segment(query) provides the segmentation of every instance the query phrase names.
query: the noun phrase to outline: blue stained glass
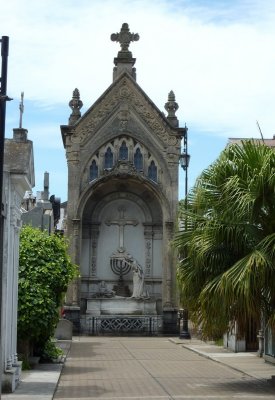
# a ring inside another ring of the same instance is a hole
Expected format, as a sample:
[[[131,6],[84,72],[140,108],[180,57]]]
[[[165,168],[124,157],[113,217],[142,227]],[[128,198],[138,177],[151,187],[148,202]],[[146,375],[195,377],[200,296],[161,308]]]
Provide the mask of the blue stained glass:
[[[153,181],[157,182],[157,166],[156,166],[154,161],[151,161],[151,162],[148,168],[148,175],[149,179],[153,180]]]
[[[105,169],[108,169],[113,167],[113,154],[110,147],[108,147],[107,151],[105,153],[105,163],[104,165]]]

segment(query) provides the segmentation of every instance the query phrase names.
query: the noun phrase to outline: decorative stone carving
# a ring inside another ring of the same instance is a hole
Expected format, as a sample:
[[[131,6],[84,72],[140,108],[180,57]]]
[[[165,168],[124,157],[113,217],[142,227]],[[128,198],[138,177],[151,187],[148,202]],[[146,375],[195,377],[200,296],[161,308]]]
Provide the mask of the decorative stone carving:
[[[175,113],[178,109],[179,108],[178,104],[175,100],[175,95],[173,91],[170,91],[168,95],[168,101],[165,105],[165,108],[168,112],[168,118],[173,118],[175,117]]]
[[[90,270],[90,274],[93,278],[97,276],[97,251],[99,232],[99,227],[97,224],[96,226],[92,226],[91,233],[91,242],[92,252]]]
[[[145,263],[145,275],[146,277],[150,277],[151,273],[151,265],[152,259],[151,261],[152,255],[151,257],[152,245],[152,239],[147,239],[145,243],[146,248]]]
[[[142,268],[138,262],[136,260],[132,260],[132,264],[131,266],[133,273],[133,292],[131,297],[133,298],[137,298],[138,299],[146,297],[145,293],[144,292],[144,273]]]
[[[83,103],[80,99],[80,93],[78,89],[76,87],[73,92],[73,94],[72,98],[69,103],[69,106],[72,110],[72,112],[69,118],[69,125],[71,125],[75,123],[81,116],[80,108],[81,109],[83,105]]]
[[[153,234],[152,225],[148,224],[145,224],[144,230],[145,244],[145,275],[147,278],[151,276],[152,255],[152,244]]]
[[[123,279],[123,276],[127,274],[131,269],[131,265],[129,261],[133,258],[132,257],[125,249],[120,247],[111,255],[110,259],[110,263],[111,269],[115,275],[118,275],[119,277],[117,285],[113,288],[115,288],[116,295],[124,297],[128,297],[129,295],[129,289],[127,285],[125,283]]]
[[[109,219],[105,221],[106,225],[110,226],[111,225],[117,225],[119,228],[119,244],[118,251],[121,252],[125,251],[124,242],[124,227],[127,225],[131,225],[135,226],[139,224],[138,220],[134,219],[126,219],[125,216],[126,209],[123,205],[118,207],[119,218],[117,219]]]
[[[137,176],[139,175],[136,169],[131,162],[119,160],[113,168],[109,171],[105,171],[105,174],[117,176],[121,177],[119,178],[128,177],[129,175],[133,175]]]
[[[91,297],[100,298],[111,298],[115,296],[115,292],[107,287],[106,283],[105,281],[101,281],[98,285],[97,292]]]
[[[108,96],[104,97],[98,102],[93,111],[83,121],[80,125],[79,130],[77,128],[72,136],[72,141],[76,143],[81,143],[88,139],[87,138],[95,133],[105,119],[113,113],[119,103],[123,100],[127,99],[127,103],[132,106],[153,132],[166,144],[173,146],[178,145],[178,139],[171,127],[165,121],[148,100],[147,102],[142,94],[126,76],[122,79],[117,81]]]
[[[137,41],[139,40],[139,36],[138,34],[130,33],[129,28],[127,23],[123,23],[121,30],[119,33],[113,33],[111,36],[111,40],[114,41],[119,42],[121,47],[121,52],[119,52],[118,56],[120,56],[120,53],[125,53],[125,52],[129,53],[129,51],[128,49],[131,41]]]

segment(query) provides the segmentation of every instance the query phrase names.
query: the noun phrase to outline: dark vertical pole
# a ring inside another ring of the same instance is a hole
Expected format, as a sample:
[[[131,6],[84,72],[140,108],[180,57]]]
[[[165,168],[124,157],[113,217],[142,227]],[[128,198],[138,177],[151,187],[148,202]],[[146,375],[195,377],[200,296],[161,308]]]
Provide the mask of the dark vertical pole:
[[[3,176],[4,154],[5,128],[6,111],[7,89],[7,69],[8,61],[9,39],[7,36],[2,36],[1,43],[1,56],[2,60],[1,69],[1,78],[0,101],[0,200],[1,210],[0,221],[0,346],[2,346],[2,299],[3,265],[3,233],[4,217],[3,213],[4,209],[2,200],[3,198]],[[0,397],[1,399],[2,377],[2,361],[2,352],[1,350],[0,361]]]
[[[188,154],[188,138],[187,134],[188,130],[185,126],[184,139],[184,143],[183,154],[185,154],[185,164],[184,168],[185,174],[185,202],[184,204],[185,208],[185,212],[187,212],[188,206],[187,196],[188,192],[188,172],[189,160],[190,156]],[[182,320],[182,329],[180,332],[179,338],[182,339],[190,339],[191,337],[189,332],[188,323],[188,310],[183,308],[180,312],[180,320]],[[185,215],[185,231],[187,231],[187,215]]]
[[[186,163],[185,172],[185,210],[187,210],[187,203],[188,185],[188,162],[187,162]],[[185,131],[184,140],[184,152],[186,155],[186,160],[187,161],[188,157],[188,142],[187,133],[188,131],[186,127]]]

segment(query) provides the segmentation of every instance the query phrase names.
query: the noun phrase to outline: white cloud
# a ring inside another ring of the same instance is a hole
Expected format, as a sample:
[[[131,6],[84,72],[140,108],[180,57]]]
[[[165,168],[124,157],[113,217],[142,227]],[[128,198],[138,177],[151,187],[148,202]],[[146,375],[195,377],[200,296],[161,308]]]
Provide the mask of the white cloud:
[[[180,107],[178,113],[181,124],[187,123],[190,129],[218,136],[258,136],[256,123],[258,119],[266,137],[271,137],[275,131],[274,111],[275,85],[274,71],[275,67],[275,4],[273,0],[236,0],[229,1],[176,0],[172,1],[156,0],[149,1],[141,0],[58,0],[10,0],[1,4],[0,34],[10,36],[10,47],[8,81],[8,92],[11,97],[19,97],[21,91],[25,90],[25,99],[36,102],[41,110],[40,122],[38,108],[36,122],[27,121],[29,131],[40,131],[40,143],[48,149],[60,146],[59,124],[65,124],[70,113],[67,104],[75,87],[79,88],[86,110],[112,82],[113,59],[119,50],[119,45],[110,41],[110,33],[119,31],[123,22],[128,22],[131,30],[140,34],[140,40],[131,45],[133,56],[137,58],[137,82],[162,111],[169,91],[173,89]],[[48,116],[45,120],[43,114],[50,106],[53,110],[61,105],[65,110],[60,119],[50,120],[50,113],[44,113]],[[17,116],[8,116],[9,120],[17,120]]]
[[[212,7],[205,2],[177,1],[173,2],[153,1],[149,3],[144,1],[79,1],[19,1],[13,0],[5,4],[0,19],[1,27],[10,35],[9,86],[10,93],[14,96],[24,89],[28,99],[41,100],[47,103],[68,102],[75,87],[79,88],[86,106],[91,105],[112,81],[112,61],[120,46],[110,41],[110,34],[120,29],[121,23],[127,21],[132,31],[139,32],[141,40],[131,46],[136,60],[138,82],[162,110],[171,87],[175,91],[180,107],[179,116],[183,121],[194,122],[203,129],[211,128],[218,132],[237,131],[239,135],[251,135],[250,124],[260,117],[271,130],[273,123],[269,105],[274,98],[275,90],[273,74],[275,63],[272,50],[275,46],[275,26],[265,25],[275,13],[270,2],[234,2],[227,8],[225,2],[219,2],[220,6]],[[256,12],[260,13],[261,19],[254,17]]]

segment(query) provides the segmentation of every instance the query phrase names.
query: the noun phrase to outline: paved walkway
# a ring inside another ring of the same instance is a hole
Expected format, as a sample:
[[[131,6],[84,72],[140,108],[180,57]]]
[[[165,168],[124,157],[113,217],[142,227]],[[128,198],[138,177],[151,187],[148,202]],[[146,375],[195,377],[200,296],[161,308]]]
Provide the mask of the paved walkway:
[[[192,399],[196,400],[205,399],[275,399],[275,386],[271,385],[270,380],[271,376],[275,374],[275,365],[266,363],[254,353],[231,353],[222,348],[193,339],[189,341],[170,338],[79,337],[73,339],[57,388],[56,386],[61,369],[59,365],[45,366],[29,373],[24,373],[23,380],[14,394],[2,395],[2,400],[51,400],[55,389],[54,399],[86,400],[90,399],[113,400],[169,400]]]

